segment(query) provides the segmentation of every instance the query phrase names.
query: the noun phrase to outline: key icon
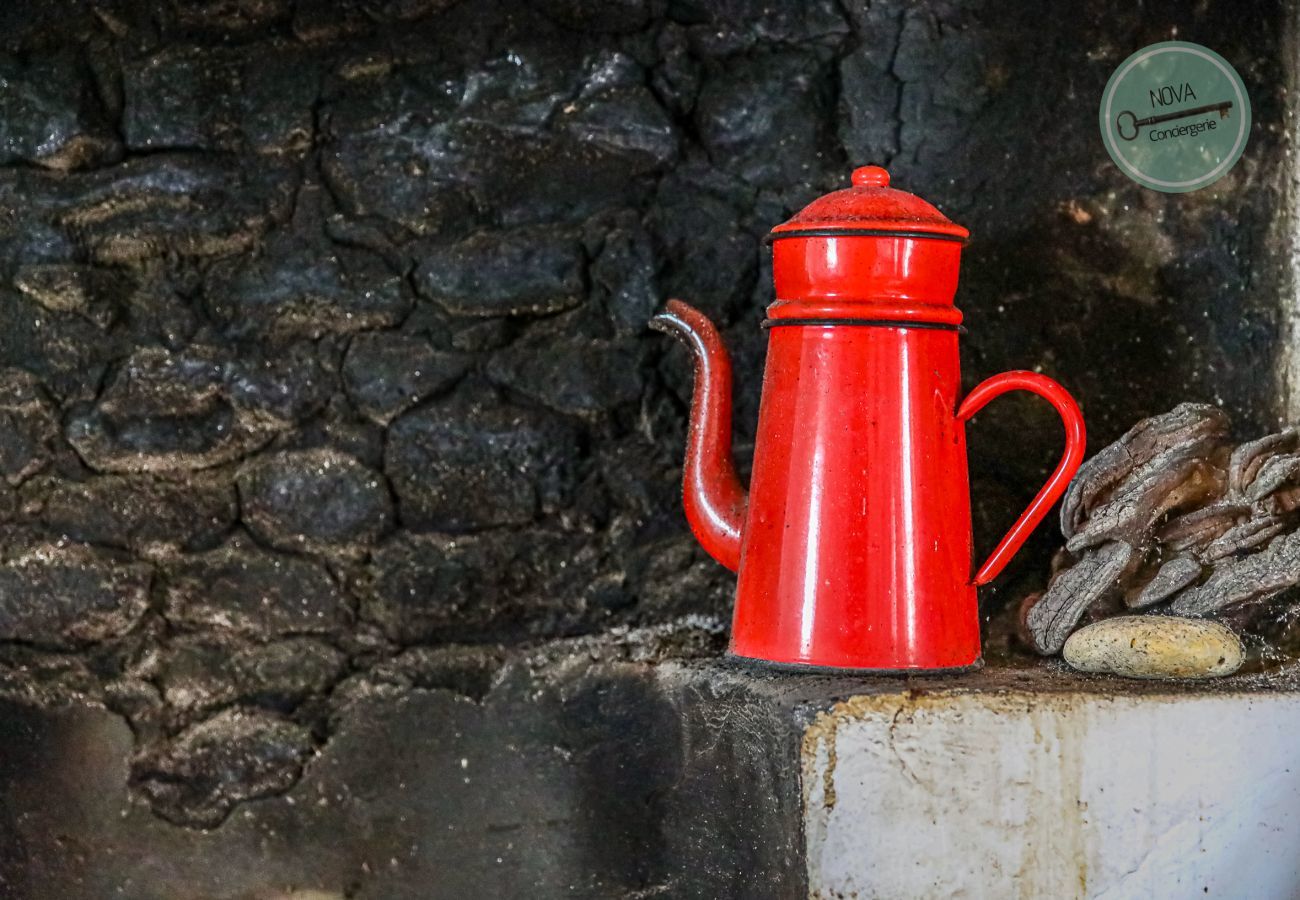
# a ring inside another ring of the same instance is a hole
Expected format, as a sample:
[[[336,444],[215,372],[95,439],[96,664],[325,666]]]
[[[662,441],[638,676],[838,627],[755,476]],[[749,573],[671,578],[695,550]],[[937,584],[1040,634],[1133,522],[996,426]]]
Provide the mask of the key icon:
[[[1138,119],[1134,113],[1126,110],[1119,113],[1116,118],[1116,128],[1120,137],[1130,141],[1136,139],[1142,127],[1194,116],[1217,111],[1221,120],[1227,117],[1233,104],[1231,100]],[[1126,134],[1124,130],[1124,123],[1127,115],[1132,134]]]

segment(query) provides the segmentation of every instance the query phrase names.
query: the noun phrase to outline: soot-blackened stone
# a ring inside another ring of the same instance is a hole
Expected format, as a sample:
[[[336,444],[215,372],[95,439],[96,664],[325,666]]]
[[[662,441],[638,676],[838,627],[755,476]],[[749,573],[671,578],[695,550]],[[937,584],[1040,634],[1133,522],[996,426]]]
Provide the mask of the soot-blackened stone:
[[[191,348],[177,355],[160,348],[149,348],[136,352],[116,374],[93,408],[73,414],[66,426],[66,437],[90,466],[102,471],[135,472],[203,468],[238,457],[255,442],[253,436],[237,427],[236,413],[225,391],[225,369],[219,354],[211,348]]]
[[[465,223],[474,223],[476,216],[470,192],[460,184],[434,177],[428,171],[428,164],[422,149],[430,143],[447,143],[447,137],[415,135],[408,141],[395,141],[382,137],[347,136],[333,144],[323,164],[323,172],[345,211],[354,216],[374,216],[393,222],[417,234],[462,233]]]
[[[572,485],[572,467],[578,456],[578,438],[574,429],[561,418],[500,402],[487,393],[462,391],[448,400],[414,410],[392,422],[383,465],[397,495],[400,520],[408,529],[463,530],[528,522],[568,494]]]
[[[81,482],[34,483],[31,502],[40,506],[39,518],[48,528],[79,541],[124,548],[147,554],[163,551],[207,549],[215,545],[232,528],[239,514],[235,490],[228,476],[201,474],[180,481],[146,476],[100,476]]]
[[[562,230],[543,228],[481,233],[451,245],[431,244],[418,251],[415,281],[420,292],[454,314],[470,316],[538,315],[556,313],[580,304],[584,297],[584,260],[581,246],[575,236]]]
[[[630,33],[642,28],[663,11],[667,0],[533,0],[534,4],[550,18],[567,27],[591,32]]]
[[[150,567],[133,563],[81,545],[40,545],[20,552],[0,565],[0,640],[11,640],[58,648],[72,648],[118,636],[129,630],[145,612],[152,575]]]
[[[142,672],[158,685],[169,717],[168,728],[191,723],[197,716],[238,701],[289,713],[306,698],[324,693],[341,678],[346,668],[346,655],[315,638],[297,637],[264,644],[234,645],[213,632],[176,637],[146,661]]]
[[[443,62],[402,67],[381,80],[358,76],[323,115],[327,140],[321,167],[347,213],[382,217],[420,235],[463,235],[468,228],[491,221],[507,225],[582,221],[597,210],[636,204],[649,185],[649,176],[659,173],[677,157],[679,137],[672,121],[645,85],[646,76],[629,56],[604,49],[587,59],[571,53],[561,53],[530,35],[510,44],[510,51],[478,61],[470,73]],[[521,32],[529,27],[523,10],[512,24]],[[393,107],[418,109],[421,113],[393,117]],[[543,20],[535,22],[539,31],[554,30]]]
[[[299,39],[308,42],[323,42],[364,31],[377,22],[388,24],[410,22],[433,14],[454,4],[456,0],[299,0],[293,4],[293,32]]]
[[[122,335],[106,335],[102,328],[78,313],[52,311],[30,296],[0,287],[0,365],[16,367],[36,376],[53,397],[64,402],[89,399],[95,395],[108,362],[129,353],[128,343]]]
[[[53,403],[37,379],[27,372],[17,369],[0,369],[0,475],[12,486],[20,483],[46,466],[53,453],[53,447],[59,436],[58,413]]]
[[[20,267],[14,279],[14,286],[46,309],[56,313],[76,313],[102,328],[107,329],[118,320],[120,311],[115,297],[124,291],[122,280],[109,271],[91,266],[69,263],[65,264],[39,264]]]
[[[286,428],[320,412],[329,402],[333,391],[338,389],[334,373],[338,365],[327,342],[315,343],[304,340],[260,354],[249,351],[235,354],[225,362],[223,369],[226,390],[239,419],[250,434],[259,433],[265,428]]]
[[[231,671],[232,650],[229,642],[210,634],[202,633],[195,635],[180,635],[148,656],[135,674],[145,676],[157,689],[165,706],[166,725],[174,732],[178,726],[192,723],[196,717],[217,708],[230,705],[238,698],[238,692]]]
[[[442,392],[456,382],[468,369],[472,359],[465,354],[435,350],[427,340],[421,337],[392,332],[361,333],[353,338],[344,357],[342,372],[346,388],[357,408],[370,419],[385,425],[411,407]]]
[[[821,184],[831,163],[836,162],[831,151],[834,144],[827,132],[830,97],[824,63],[814,54],[785,52],[745,58],[727,66],[724,72],[704,83],[694,117],[703,143],[716,165],[761,186],[784,189],[800,183]]]
[[[659,280],[663,297],[679,297],[696,306],[721,324],[726,324],[751,299],[757,279],[760,248],[757,238],[743,226],[739,209],[739,188],[729,180],[718,178],[706,170],[680,170],[663,179],[647,220],[663,267]]]
[[[198,36],[214,38],[237,39],[250,33],[255,34],[288,20],[293,6],[291,0],[169,0],[161,5],[165,11],[159,18],[168,26],[173,38]]]
[[[539,529],[518,532],[494,531],[475,536],[403,535],[389,541],[374,552],[361,608],[362,617],[381,626],[387,637],[402,644],[446,641],[499,639],[562,634],[574,627],[598,579],[600,551],[583,535]]]
[[[562,132],[586,146],[598,146],[629,162],[637,170],[655,171],[670,164],[677,158],[680,137],[669,115],[643,83],[644,73],[637,67],[620,64],[631,61],[621,55],[616,55],[603,66],[594,69],[591,80],[579,100],[562,108],[558,122]],[[609,78],[604,77],[611,69],[619,74]]]
[[[127,61],[123,69],[123,135],[129,148],[141,150],[176,149],[232,151],[295,152],[307,149],[313,132],[312,106],[318,87],[307,60],[291,46],[272,43],[253,53],[192,46],[168,47],[152,55]]]
[[[481,702],[502,673],[505,655],[501,648],[489,645],[447,645],[434,647],[411,647],[399,653],[390,660],[375,666],[366,675],[372,681],[430,690],[448,690]]]
[[[294,785],[314,748],[309,730],[264,710],[231,708],[178,734],[171,742],[135,760],[131,778],[161,816],[178,824],[209,828],[219,825],[236,803],[283,792]]]
[[[292,638],[264,645],[249,646],[235,653],[230,662],[233,679],[240,695],[250,702],[281,709],[290,709],[310,696],[324,693],[342,677],[347,667],[347,658],[342,652],[327,644],[311,638]]]
[[[346,599],[326,568],[303,557],[261,550],[248,540],[236,538],[221,548],[183,558],[167,566],[164,614],[175,624],[187,627],[212,627],[262,638],[272,635],[313,634],[331,633],[346,627],[351,617]]]
[[[32,57],[25,63],[7,55],[0,56],[0,157],[0,165],[33,164],[56,170],[80,169],[117,161],[122,156],[122,147],[97,94],[93,78],[76,54],[65,51]]]
[[[210,257],[249,249],[274,220],[288,215],[298,177],[294,168],[264,159],[250,162],[212,155],[171,153],[142,156],[102,170],[58,175],[20,168],[0,173],[0,211],[21,221],[43,221],[65,231],[96,261],[109,264],[139,264],[144,260],[164,257],[170,253],[188,257]]]
[[[280,233],[267,243],[265,253],[254,261],[235,259],[214,265],[207,287],[208,308],[232,335],[300,336],[314,339],[328,333],[342,333],[396,325],[410,309],[412,299],[403,288],[402,279],[388,268],[382,259],[367,251],[332,245],[321,233],[309,237]]]
[[[644,343],[632,340],[606,340],[543,336],[536,339],[518,342],[494,355],[487,368],[489,376],[499,384],[561,412],[592,416],[639,399],[645,387],[645,373],[641,371],[646,353]]]
[[[117,369],[94,405],[77,409],[68,421],[64,433],[89,466],[104,472],[169,472],[202,469],[238,458],[326,405],[334,381],[315,344],[300,342],[275,352],[234,354],[218,346],[193,344],[176,353],[160,347],[140,348]]]
[[[325,106],[322,117],[325,134],[321,168],[333,192],[347,214],[379,217],[420,235],[461,232],[465,223],[475,221],[475,205],[463,179],[467,148],[461,147],[456,123],[452,120],[462,95],[460,78],[443,67],[425,75],[421,68],[403,69],[382,80],[360,77],[348,83],[338,101]],[[393,116],[392,112],[409,104],[421,113]]]
[[[800,45],[837,47],[852,33],[839,4],[832,0],[808,0],[796,3],[774,3],[767,0],[674,0],[674,19],[690,24],[688,29],[695,52],[704,56],[724,57],[765,45]]]
[[[636,214],[628,212],[617,215],[602,231],[602,240],[599,252],[588,269],[592,295],[604,306],[607,314],[621,336],[645,337],[647,324],[661,302],[657,279],[658,262],[651,237],[642,226]]]
[[[318,449],[259,455],[241,468],[238,479],[243,521],[256,534],[274,546],[293,549],[371,544],[392,526],[392,503],[383,476],[350,456],[331,449]]]

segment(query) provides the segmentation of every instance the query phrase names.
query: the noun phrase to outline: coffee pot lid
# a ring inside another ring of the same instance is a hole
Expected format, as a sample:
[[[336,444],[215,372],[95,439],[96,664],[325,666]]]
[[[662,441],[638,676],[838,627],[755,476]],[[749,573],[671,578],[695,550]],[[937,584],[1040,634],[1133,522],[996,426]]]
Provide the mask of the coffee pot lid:
[[[773,229],[770,235],[771,240],[797,237],[842,236],[908,237],[963,241],[970,235],[968,229],[951,221],[932,205],[914,194],[889,187],[890,177],[884,167],[864,166],[853,170],[851,187],[830,193],[815,200],[789,220]]]

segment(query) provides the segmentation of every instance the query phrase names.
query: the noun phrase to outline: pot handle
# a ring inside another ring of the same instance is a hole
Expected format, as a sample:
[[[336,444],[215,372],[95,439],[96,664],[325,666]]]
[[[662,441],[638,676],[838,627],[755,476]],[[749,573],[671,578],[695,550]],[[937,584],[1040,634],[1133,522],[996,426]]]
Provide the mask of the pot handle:
[[[973,580],[974,585],[983,585],[993,580],[1001,572],[1065,490],[1080,466],[1084,456],[1086,440],[1084,422],[1078,404],[1063,387],[1047,376],[1030,371],[1016,370],[992,376],[975,387],[960,405],[956,414],[957,421],[964,424],[994,398],[1013,390],[1025,390],[1037,394],[1052,404],[1064,422],[1066,443],[1065,452],[1053,473],[977,572]]]

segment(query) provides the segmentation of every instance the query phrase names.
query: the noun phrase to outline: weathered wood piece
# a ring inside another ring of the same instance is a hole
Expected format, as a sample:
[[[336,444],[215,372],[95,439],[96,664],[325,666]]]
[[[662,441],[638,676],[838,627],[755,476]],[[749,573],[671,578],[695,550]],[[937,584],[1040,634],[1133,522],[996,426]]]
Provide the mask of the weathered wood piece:
[[[1248,504],[1227,501],[1207,506],[1171,518],[1156,530],[1155,539],[1159,545],[1176,552],[1200,552],[1250,514],[1251,510]]]
[[[1145,609],[1165,600],[1194,583],[1202,575],[1203,565],[1192,557],[1178,557],[1167,561],[1161,566],[1154,577],[1135,594],[1126,595],[1125,602],[1130,609]]]
[[[1054,562],[1047,590],[1024,603],[1021,635],[1038,653],[1056,654],[1081,621],[1111,617],[1127,609],[1192,616],[1229,616],[1239,628],[1257,614],[1250,604],[1264,604],[1300,582],[1300,428],[1294,427],[1234,446],[1229,441],[1229,418],[1215,406],[1186,404],[1141,422],[1086,463],[1063,499],[1060,527],[1067,543]]]
[[[1260,466],[1274,455],[1295,450],[1300,442],[1300,431],[1294,428],[1288,428],[1283,431],[1240,444],[1231,454],[1228,468],[1230,490],[1241,493],[1256,479]]]
[[[1064,497],[1061,512],[1061,531],[1068,540],[1074,538],[1093,517],[1094,510],[1108,503],[1120,487],[1128,483],[1135,472],[1143,469],[1143,480],[1157,479],[1158,483],[1168,483],[1170,477],[1161,470],[1197,458],[1210,459],[1211,451],[1227,437],[1229,418],[1215,406],[1188,403],[1180,405],[1170,412],[1141,421],[1116,442],[1105,448],[1082,466]],[[1107,513],[1112,517],[1120,517],[1123,505],[1138,499],[1130,495]],[[1159,456],[1163,462],[1154,470],[1146,467]],[[1150,490],[1159,490],[1153,483]]]
[[[1075,565],[1063,571],[1050,585],[1042,597],[1027,613],[1025,624],[1037,652],[1047,655],[1057,654],[1088,608],[1121,590],[1120,577],[1133,558],[1133,548],[1121,541],[1114,541],[1103,546],[1087,550]]]
[[[1262,550],[1251,555],[1231,560],[1216,568],[1214,572],[1204,583],[1181,594],[1171,604],[1171,610],[1178,615],[1202,616],[1233,606],[1248,602],[1266,600],[1300,583],[1300,532],[1293,532],[1275,540]]]

